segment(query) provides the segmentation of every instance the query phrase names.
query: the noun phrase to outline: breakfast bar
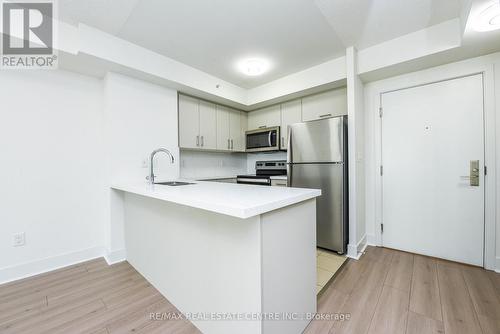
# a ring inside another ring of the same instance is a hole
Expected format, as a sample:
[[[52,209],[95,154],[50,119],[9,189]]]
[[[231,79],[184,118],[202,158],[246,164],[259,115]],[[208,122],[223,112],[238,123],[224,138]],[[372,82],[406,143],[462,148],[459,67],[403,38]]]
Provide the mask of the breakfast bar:
[[[112,184],[112,190],[123,199],[122,211],[126,256],[127,261],[149,281],[203,333],[212,334],[288,334],[301,333],[309,322],[310,316],[316,312],[316,197],[321,196],[321,191],[314,189],[282,188],[207,182],[197,182],[178,186],[154,185],[143,183],[130,183]]]

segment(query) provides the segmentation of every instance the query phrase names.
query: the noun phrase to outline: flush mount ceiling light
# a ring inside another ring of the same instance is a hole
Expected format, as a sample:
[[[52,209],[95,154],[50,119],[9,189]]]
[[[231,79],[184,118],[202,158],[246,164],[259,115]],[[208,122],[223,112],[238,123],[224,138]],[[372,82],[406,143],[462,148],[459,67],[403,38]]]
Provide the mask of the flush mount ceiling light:
[[[495,1],[494,3],[490,3],[484,10],[480,11],[475,20],[474,28],[476,31],[483,32],[495,30],[500,29],[500,1]]]
[[[266,72],[267,72],[270,66],[269,62],[263,59],[255,58],[248,58],[250,59],[245,59],[239,62],[238,65],[238,69],[243,73],[249,76],[257,76],[261,75]]]

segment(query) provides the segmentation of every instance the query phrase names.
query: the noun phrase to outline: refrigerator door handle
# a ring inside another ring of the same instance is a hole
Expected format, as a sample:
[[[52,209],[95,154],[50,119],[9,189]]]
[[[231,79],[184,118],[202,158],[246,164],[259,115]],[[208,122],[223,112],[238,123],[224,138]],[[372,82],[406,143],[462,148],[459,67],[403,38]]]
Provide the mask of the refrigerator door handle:
[[[293,174],[292,167],[292,156],[293,158],[292,149],[292,144],[291,146],[292,140],[292,132],[290,127],[287,129],[288,133],[287,153],[287,187],[292,187],[292,172]]]
[[[287,187],[292,187],[292,178],[293,170],[292,172],[293,167],[291,163],[287,163]]]

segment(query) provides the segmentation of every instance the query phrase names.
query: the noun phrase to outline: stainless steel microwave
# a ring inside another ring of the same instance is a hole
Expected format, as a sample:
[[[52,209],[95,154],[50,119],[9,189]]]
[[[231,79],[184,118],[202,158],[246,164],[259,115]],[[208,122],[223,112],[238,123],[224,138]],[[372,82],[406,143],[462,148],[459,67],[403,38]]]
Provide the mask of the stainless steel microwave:
[[[280,127],[263,128],[246,132],[246,152],[255,152],[276,151],[280,150]]]

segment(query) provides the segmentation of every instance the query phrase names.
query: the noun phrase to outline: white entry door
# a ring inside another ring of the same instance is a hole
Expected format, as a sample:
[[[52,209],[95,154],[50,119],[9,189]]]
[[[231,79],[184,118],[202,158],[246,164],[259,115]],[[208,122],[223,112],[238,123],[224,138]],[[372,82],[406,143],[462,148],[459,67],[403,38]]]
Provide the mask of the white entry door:
[[[483,78],[480,74],[382,94],[381,103],[383,109],[382,118],[382,209],[383,223],[382,242],[385,247],[476,265],[483,266],[484,224],[484,155],[483,92]]]

